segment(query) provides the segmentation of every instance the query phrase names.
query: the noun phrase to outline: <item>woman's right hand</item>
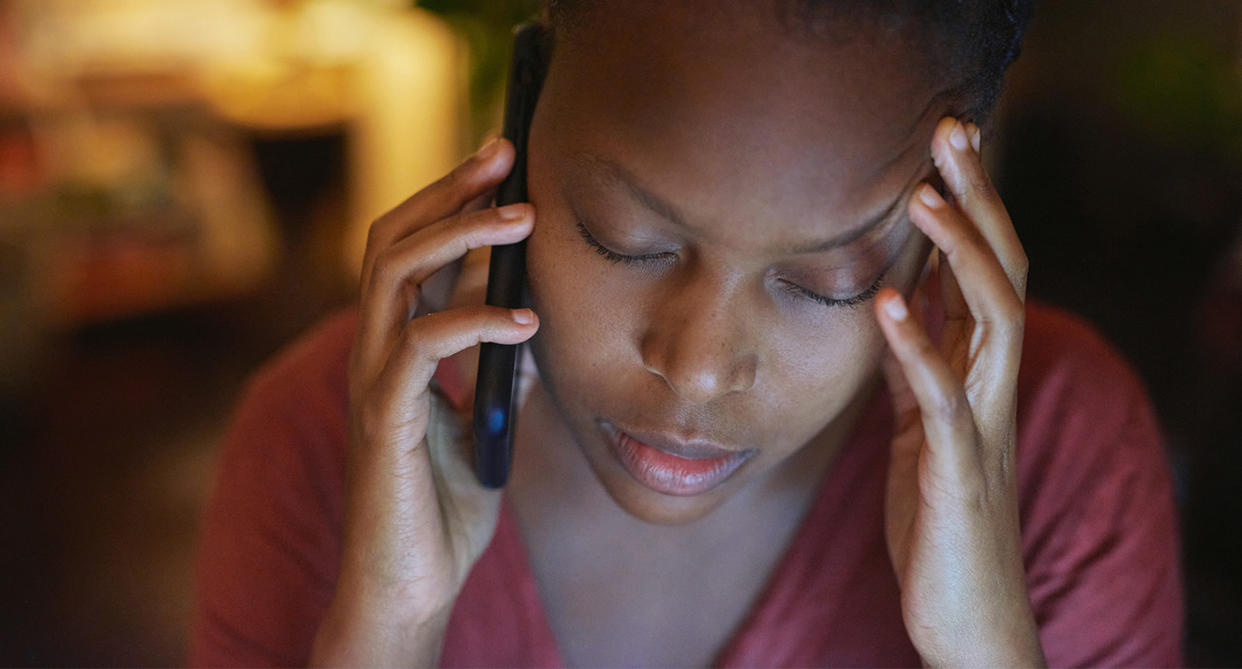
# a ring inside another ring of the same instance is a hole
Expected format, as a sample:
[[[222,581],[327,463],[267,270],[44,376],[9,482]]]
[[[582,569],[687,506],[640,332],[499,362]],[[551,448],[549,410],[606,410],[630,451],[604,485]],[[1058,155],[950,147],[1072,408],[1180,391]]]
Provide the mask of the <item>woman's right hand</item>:
[[[521,241],[532,231],[534,211],[529,203],[487,208],[496,187],[510,170],[515,155],[510,143],[498,139],[376,221],[370,229],[362,272],[359,324],[349,365],[350,436],[343,552],[336,593],[315,640],[312,663],[336,665],[435,665],[451,608],[469,572],[494,535],[501,493],[483,488],[475,478],[467,453],[470,432],[465,418],[430,386],[439,361],[483,342],[517,344],[530,338],[539,327],[533,312],[475,304],[442,310],[447,305],[454,272],[469,249]]]

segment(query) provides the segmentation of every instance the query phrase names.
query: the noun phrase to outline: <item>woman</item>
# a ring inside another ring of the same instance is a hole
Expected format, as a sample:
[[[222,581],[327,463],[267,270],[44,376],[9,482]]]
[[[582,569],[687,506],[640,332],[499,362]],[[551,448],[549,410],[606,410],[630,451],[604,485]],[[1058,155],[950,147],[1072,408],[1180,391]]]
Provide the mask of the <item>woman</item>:
[[[1180,597],[1173,507],[1156,428],[1139,384],[1108,347],[1071,319],[1023,303],[1027,259],[979,160],[985,121],[1030,9],[1009,3],[687,2],[552,2],[546,12],[554,49],[530,136],[530,204],[484,207],[514,160],[511,145],[495,142],[371,226],[358,311],[335,320],[268,369],[251,388],[230,437],[204,537],[193,661],[206,664],[463,665],[900,665],[1177,664],[1180,660]],[[440,364],[483,340],[511,344],[529,340],[538,376],[520,410],[514,473],[503,495],[475,484],[455,411],[468,407],[470,363]],[[469,249],[526,239],[532,310],[509,311],[444,297],[442,278]]]

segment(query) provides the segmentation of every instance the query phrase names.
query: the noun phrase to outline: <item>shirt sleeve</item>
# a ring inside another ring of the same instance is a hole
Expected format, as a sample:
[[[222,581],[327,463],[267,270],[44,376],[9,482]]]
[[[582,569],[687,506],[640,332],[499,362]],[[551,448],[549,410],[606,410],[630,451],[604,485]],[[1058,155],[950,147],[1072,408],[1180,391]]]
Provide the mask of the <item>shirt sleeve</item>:
[[[314,331],[259,372],[247,385],[226,437],[201,534],[188,662],[193,666],[304,666],[313,640],[333,593],[338,568],[342,512],[347,401],[345,367],[353,324],[340,318]]]
[[[1049,374],[1036,381],[1030,401],[1020,407],[1019,478],[1023,501],[1021,511],[1028,584],[1045,654],[1051,666],[1136,667],[1180,666],[1183,661],[1183,599],[1178,522],[1170,469],[1153,409],[1137,376],[1110,346],[1081,324],[1064,317],[1038,327],[1056,329],[1058,336],[1040,338],[1070,342],[1071,346],[1053,351],[1036,351],[1032,357],[1048,361]]]

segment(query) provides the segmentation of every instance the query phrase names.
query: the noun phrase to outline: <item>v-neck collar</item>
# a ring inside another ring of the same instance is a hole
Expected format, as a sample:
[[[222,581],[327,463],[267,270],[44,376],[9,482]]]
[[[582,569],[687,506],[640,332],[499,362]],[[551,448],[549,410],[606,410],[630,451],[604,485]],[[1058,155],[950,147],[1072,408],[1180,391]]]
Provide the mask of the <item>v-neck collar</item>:
[[[880,457],[886,459],[892,419],[888,395],[881,386],[874,394],[833,464],[829,468],[814,499],[789,544],[765,583],[758,598],[730,638],[719,650],[711,663],[713,667],[751,666],[755,663],[750,650],[769,631],[782,625],[790,608],[797,605],[789,595],[803,591],[797,584],[813,577],[815,570],[825,568],[814,559],[816,542],[822,536],[816,529],[825,526],[848,507],[855,483],[875,466],[874,459]],[[522,615],[521,628],[542,638],[542,643],[531,644],[546,651],[536,661],[539,666],[565,667],[564,657],[552,629],[511,501],[507,493],[503,497],[493,549],[498,549],[510,561],[505,570],[516,578],[509,584],[518,599]]]

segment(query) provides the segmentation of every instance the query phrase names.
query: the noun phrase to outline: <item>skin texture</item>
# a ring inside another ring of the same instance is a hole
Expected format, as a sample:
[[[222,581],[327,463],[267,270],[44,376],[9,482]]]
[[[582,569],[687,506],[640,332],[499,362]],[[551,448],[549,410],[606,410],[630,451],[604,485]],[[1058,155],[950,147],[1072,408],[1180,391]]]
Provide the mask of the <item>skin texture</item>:
[[[812,441],[832,442],[849,426],[831,423],[860,393],[885,347],[868,308],[828,307],[790,292],[784,279],[826,296],[849,297],[865,291],[887,266],[886,282],[906,289],[918,275],[926,255],[899,205],[887,225],[847,247],[820,254],[790,254],[788,248],[849,233],[898,200],[903,205],[932,167],[926,148],[938,114],[923,112],[936,87],[891,76],[879,88],[873,82],[883,72],[901,72],[892,53],[873,53],[861,43],[829,53],[819,43],[791,41],[770,16],[724,17],[703,28],[699,12],[628,5],[590,15],[558,46],[533,124],[528,178],[540,220],[527,246],[532,304],[545,323],[532,344],[544,384],[596,475],[617,504],[650,523],[684,523],[702,516],[759,479],[779,475],[782,465],[805,470],[792,456]],[[672,498],[639,485],[616,462],[594,422],[598,416],[632,429],[699,434],[735,449],[758,448],[760,452],[720,487],[696,497]],[[683,214],[687,228],[670,223],[635,200],[611,175],[619,169]],[[610,264],[582,241],[574,210],[600,244],[626,254],[664,252],[668,257],[640,265]]]
[[[351,362],[351,448],[345,544],[338,591],[315,644],[318,664],[434,664],[453,599],[494,531],[500,497],[473,482],[458,416],[429,383],[437,362],[484,341],[531,342],[540,377],[519,416],[518,456],[509,490],[557,641],[570,664],[699,665],[709,663],[753,601],[867,399],[881,380],[891,388],[898,418],[886,510],[887,537],[911,639],[930,665],[1029,665],[1043,663],[1021,571],[1013,461],[1014,407],[1026,262],[1007,216],[979,163],[979,129],[956,122],[935,95],[949,84],[921,77],[901,42],[795,40],[769,13],[695,9],[692,3],[631,3],[591,11],[559,42],[534,121],[528,167],[532,203],[503,211],[483,208],[513,159],[508,144],[492,145],[373,224],[364,264],[359,332]],[[596,424],[600,417],[632,429],[696,434],[755,454],[723,484],[695,496],[670,496],[645,487],[623,469]],[[478,262],[459,262],[468,250],[526,237],[533,312],[524,321],[478,303]],[[925,288],[941,292],[948,318],[942,343],[933,346],[907,303],[919,285],[933,241],[941,262]],[[867,294],[881,273],[885,289],[850,306],[820,304],[797,287],[839,300]],[[641,263],[612,263],[585,241],[578,223],[611,252],[648,257]],[[829,239],[851,240],[826,252],[800,253],[792,250]],[[858,226],[891,208],[892,215],[864,235]],[[951,201],[937,200],[924,182],[943,182]]]
[[[980,133],[976,127],[945,118],[938,126],[931,148],[955,205],[951,206],[930,187],[923,186],[909,209],[912,220],[937,246],[938,271],[931,285],[940,292],[946,321],[939,343],[934,343],[897,291],[882,291],[875,310],[892,352],[883,365],[896,416],[886,497],[886,538],[901,592],[906,629],[926,662],[939,666],[1029,666],[1046,664],[1038,638],[1024,579],[1019,529],[1015,455],[1016,383],[1022,347],[1027,260],[1009,218],[979,161]]]

